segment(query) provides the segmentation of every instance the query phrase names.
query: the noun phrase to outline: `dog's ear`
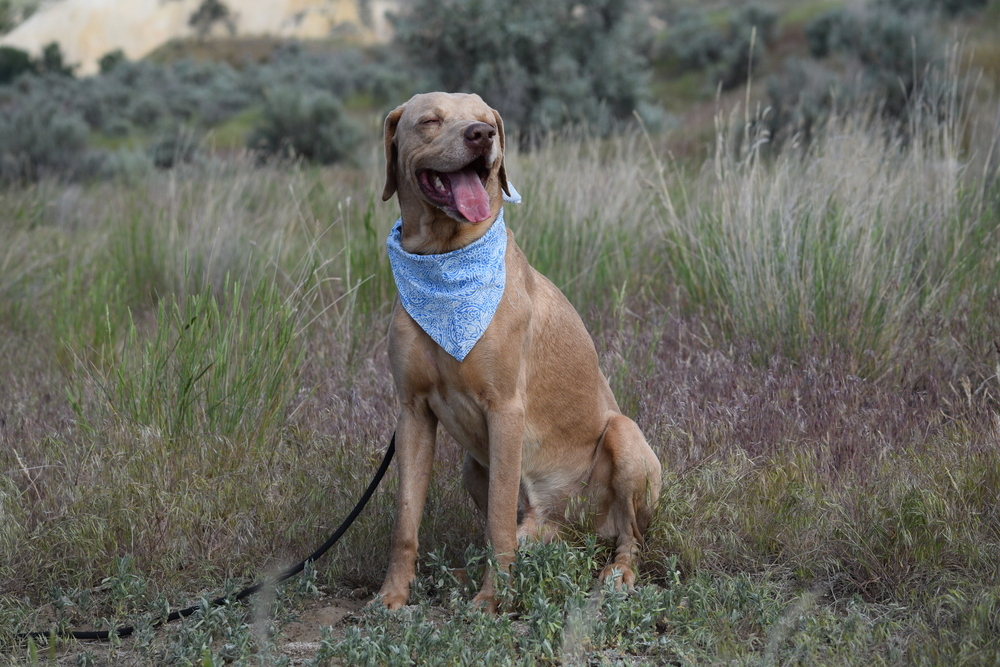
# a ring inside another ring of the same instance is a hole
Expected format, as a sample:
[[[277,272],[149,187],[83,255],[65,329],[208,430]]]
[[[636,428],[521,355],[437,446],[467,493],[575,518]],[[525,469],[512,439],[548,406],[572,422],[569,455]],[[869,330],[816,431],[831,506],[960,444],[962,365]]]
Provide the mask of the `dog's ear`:
[[[503,192],[509,196],[510,194],[505,165],[505,134],[503,121],[498,111],[491,108],[494,117],[497,124],[501,153],[501,161],[498,175]]]
[[[387,115],[384,125],[384,145],[386,165],[386,178],[382,196],[383,201],[389,200],[397,190],[397,174],[398,150],[395,139],[398,123],[406,105],[404,104],[399,106]]]

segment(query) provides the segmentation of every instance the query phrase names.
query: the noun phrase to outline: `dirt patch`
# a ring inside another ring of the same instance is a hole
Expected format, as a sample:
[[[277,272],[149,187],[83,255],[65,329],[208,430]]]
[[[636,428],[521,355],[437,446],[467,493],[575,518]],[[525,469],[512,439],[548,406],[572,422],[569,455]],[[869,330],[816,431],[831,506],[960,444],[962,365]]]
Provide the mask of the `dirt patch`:
[[[357,612],[365,605],[365,601],[346,599],[326,599],[319,602],[324,606],[308,608],[299,614],[299,620],[291,623],[284,628],[282,633],[289,644],[300,643],[320,642],[323,627],[338,627],[345,618]]]
[[[367,601],[363,600],[324,597],[309,605],[298,614],[298,619],[284,627],[277,648],[283,654],[288,656],[292,665],[300,665],[313,658],[320,648],[324,628],[331,628],[335,636],[342,634],[345,621],[351,618],[363,608]]]

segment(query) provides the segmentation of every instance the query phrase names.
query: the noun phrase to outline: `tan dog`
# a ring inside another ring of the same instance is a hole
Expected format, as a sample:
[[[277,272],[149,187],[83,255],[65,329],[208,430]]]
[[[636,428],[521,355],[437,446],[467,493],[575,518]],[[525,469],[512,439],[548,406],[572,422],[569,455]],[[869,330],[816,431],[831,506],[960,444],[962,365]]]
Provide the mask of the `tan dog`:
[[[600,577],[621,576],[620,586],[634,585],[636,556],[660,489],[661,465],[634,422],[620,413],[608,383],[599,368],[595,347],[578,314],[560,291],[530,266],[508,231],[506,245],[506,284],[498,307],[485,332],[461,363],[435,343],[396,300],[389,332],[389,356],[400,405],[396,434],[400,480],[389,570],[378,596],[392,610],[407,603],[418,550],[418,533],[432,467],[438,422],[466,449],[463,481],[486,520],[486,536],[502,569],[512,563],[519,538],[551,539],[571,509],[581,504],[593,511],[598,535],[617,540],[616,556]],[[432,93],[417,95],[388,115],[385,122],[386,181],[382,200],[398,195],[402,220],[400,243],[406,252],[421,255],[447,253],[464,247],[482,237],[498,217],[508,185],[504,163],[504,131],[501,116],[476,95]],[[492,576],[487,576],[474,602],[493,612],[497,607]]]

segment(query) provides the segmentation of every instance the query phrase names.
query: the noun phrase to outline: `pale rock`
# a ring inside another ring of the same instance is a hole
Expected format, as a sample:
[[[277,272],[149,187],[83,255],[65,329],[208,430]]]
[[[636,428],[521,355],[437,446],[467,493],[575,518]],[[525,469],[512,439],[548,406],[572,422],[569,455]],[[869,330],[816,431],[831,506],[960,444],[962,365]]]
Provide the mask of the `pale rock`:
[[[172,39],[195,36],[195,31],[187,22],[202,0],[60,0],[45,4],[34,14],[9,33],[0,37],[0,45],[16,47],[38,56],[44,46],[52,42],[59,42],[67,64],[79,64],[78,74],[85,75],[96,73],[101,56],[120,48],[129,59],[139,59]],[[336,34],[350,34],[362,43],[388,40],[392,34],[385,15],[396,8],[397,0],[368,0],[370,21],[363,21],[358,0],[224,0],[234,19],[237,36],[270,36],[306,39],[316,39]],[[222,37],[228,34],[224,26],[216,25],[211,36]]]

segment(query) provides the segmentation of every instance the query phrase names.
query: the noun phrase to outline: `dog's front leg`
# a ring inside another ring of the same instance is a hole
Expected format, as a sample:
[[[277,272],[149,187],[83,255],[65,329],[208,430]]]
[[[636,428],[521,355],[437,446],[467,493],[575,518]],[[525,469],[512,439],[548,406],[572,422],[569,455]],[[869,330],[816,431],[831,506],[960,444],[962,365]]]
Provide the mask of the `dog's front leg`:
[[[392,540],[389,568],[379,595],[386,607],[396,610],[408,601],[411,582],[415,575],[415,565],[418,548],[418,533],[433,463],[437,420],[426,404],[403,406],[398,419],[396,433],[397,460],[399,476],[396,517]]]
[[[490,412],[488,416],[489,454],[489,477],[486,536],[501,571],[506,572],[514,560],[517,543],[517,511],[521,472],[521,463],[524,427],[524,408],[519,401]],[[494,580],[496,572],[487,571],[480,591],[474,599],[472,604],[479,605],[485,612],[496,613],[498,605]]]

